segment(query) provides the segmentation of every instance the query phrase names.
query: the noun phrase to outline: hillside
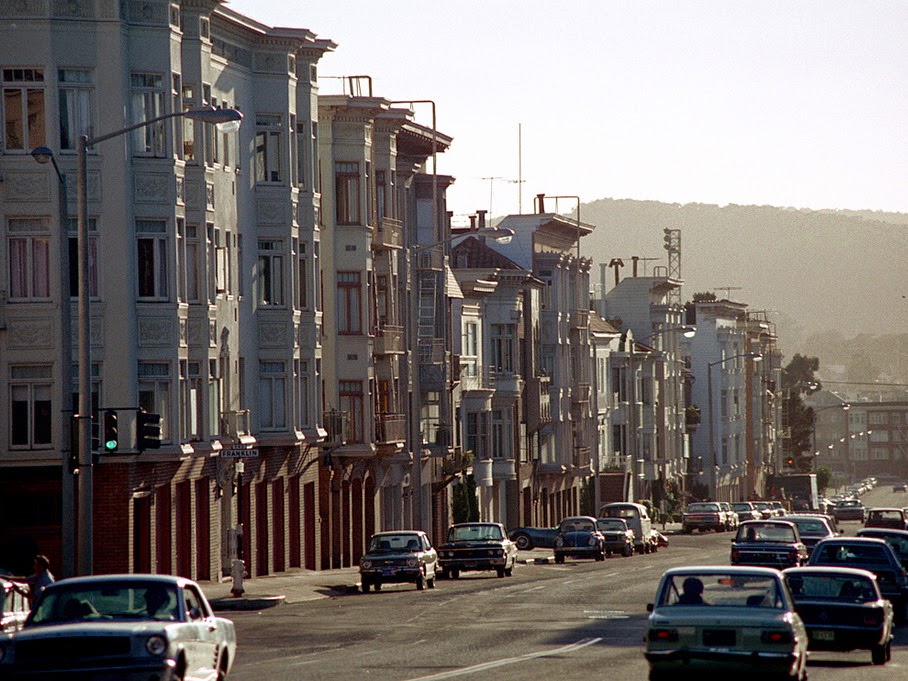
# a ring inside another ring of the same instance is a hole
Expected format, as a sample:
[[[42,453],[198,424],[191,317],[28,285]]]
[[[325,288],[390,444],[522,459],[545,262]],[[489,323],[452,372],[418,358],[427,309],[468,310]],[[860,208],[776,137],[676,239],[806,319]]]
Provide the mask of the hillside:
[[[834,339],[841,349],[843,339],[889,336],[886,344],[867,360],[888,375],[893,353],[903,355],[906,342],[891,344],[908,332],[908,214],[861,211],[819,211],[761,206],[690,204],[670,204],[648,201],[603,199],[581,206],[581,220],[596,226],[593,234],[583,240],[582,251],[597,263],[593,279],[599,284],[599,265],[619,257],[626,264],[620,275],[631,276],[631,256],[659,259],[640,262],[640,272],[652,273],[654,266],[667,264],[662,228],[681,229],[683,298],[688,301],[696,291],[714,291],[717,295],[748,303],[752,310],[769,310],[777,325],[783,351],[789,356],[797,352],[819,356],[822,364],[844,363],[835,345],[827,346],[823,339]],[[609,269],[605,286],[611,287],[614,273]],[[908,366],[908,359],[899,358],[897,364]]]

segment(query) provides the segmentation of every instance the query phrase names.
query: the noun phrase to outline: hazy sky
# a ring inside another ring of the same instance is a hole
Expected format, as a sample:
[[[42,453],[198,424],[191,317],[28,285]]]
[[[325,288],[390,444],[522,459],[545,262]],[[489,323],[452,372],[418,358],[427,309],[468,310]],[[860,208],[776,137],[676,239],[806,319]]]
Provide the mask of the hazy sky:
[[[578,195],[584,203],[607,197],[684,203],[749,204],[815,208],[869,209],[908,212],[908,51],[908,0],[717,0],[656,2],[604,0],[437,0],[387,5],[373,0],[319,0],[304,3],[273,0],[232,0],[231,8],[267,25],[304,27],[339,44],[319,62],[321,93],[340,93],[341,81],[330,76],[370,75],[375,95],[395,100],[434,100],[438,129],[454,139],[450,150],[439,156],[439,172],[458,178],[448,194],[450,210],[463,215],[490,208],[494,216],[517,211],[520,186],[524,212],[531,212],[536,193]],[[416,106],[418,122],[431,125],[431,106]],[[558,208],[566,214],[574,207],[570,200]]]

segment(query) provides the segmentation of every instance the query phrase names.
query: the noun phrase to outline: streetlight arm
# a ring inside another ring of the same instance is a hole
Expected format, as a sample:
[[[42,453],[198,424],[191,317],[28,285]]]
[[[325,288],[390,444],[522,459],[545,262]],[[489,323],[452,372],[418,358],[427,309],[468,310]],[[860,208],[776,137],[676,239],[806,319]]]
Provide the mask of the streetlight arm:
[[[193,109],[165,114],[92,138],[85,137],[85,146],[90,147],[96,144],[138,129],[166,120],[179,117],[185,117],[195,120],[211,123],[215,125],[242,121],[243,117],[242,112],[236,109],[218,109],[212,107]]]

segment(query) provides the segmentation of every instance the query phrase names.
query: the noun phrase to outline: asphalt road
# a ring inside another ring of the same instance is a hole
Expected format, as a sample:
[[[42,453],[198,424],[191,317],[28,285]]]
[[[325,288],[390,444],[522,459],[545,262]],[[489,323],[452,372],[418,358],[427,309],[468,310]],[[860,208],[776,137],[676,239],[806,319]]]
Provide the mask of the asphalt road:
[[[439,581],[435,590],[416,591],[412,585],[386,586],[380,593],[352,594],[233,615],[238,634],[238,657],[231,679],[241,681],[316,679],[320,680],[361,679],[403,680],[556,678],[562,681],[607,677],[625,680],[648,678],[641,645],[648,602],[652,600],[659,577],[667,567],[699,563],[727,564],[731,533],[670,536],[670,546],[654,554],[611,558],[603,562],[569,560],[563,565],[519,565],[512,577],[499,579],[492,573],[468,573],[460,579]],[[891,662],[884,666],[871,666],[869,652],[812,654],[809,670],[812,681],[873,681],[903,677],[908,671],[908,626],[898,628]],[[865,496],[868,505],[908,505],[908,495],[883,487]],[[854,534],[860,523],[844,522],[845,534]],[[547,556],[546,550],[527,553]]]

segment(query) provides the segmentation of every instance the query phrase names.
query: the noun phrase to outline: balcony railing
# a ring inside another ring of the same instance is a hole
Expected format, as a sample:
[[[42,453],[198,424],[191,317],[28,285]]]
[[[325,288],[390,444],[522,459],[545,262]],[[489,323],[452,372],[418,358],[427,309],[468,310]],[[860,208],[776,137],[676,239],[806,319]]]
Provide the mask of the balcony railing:
[[[404,352],[404,331],[403,327],[399,326],[386,325],[379,329],[373,340],[373,351],[375,355],[399,354]]]
[[[403,226],[402,221],[393,218],[385,217],[380,218],[379,227],[373,231],[372,244],[374,249],[399,249],[403,247]]]
[[[380,414],[375,419],[375,438],[377,443],[405,442],[407,434],[406,414]]]

